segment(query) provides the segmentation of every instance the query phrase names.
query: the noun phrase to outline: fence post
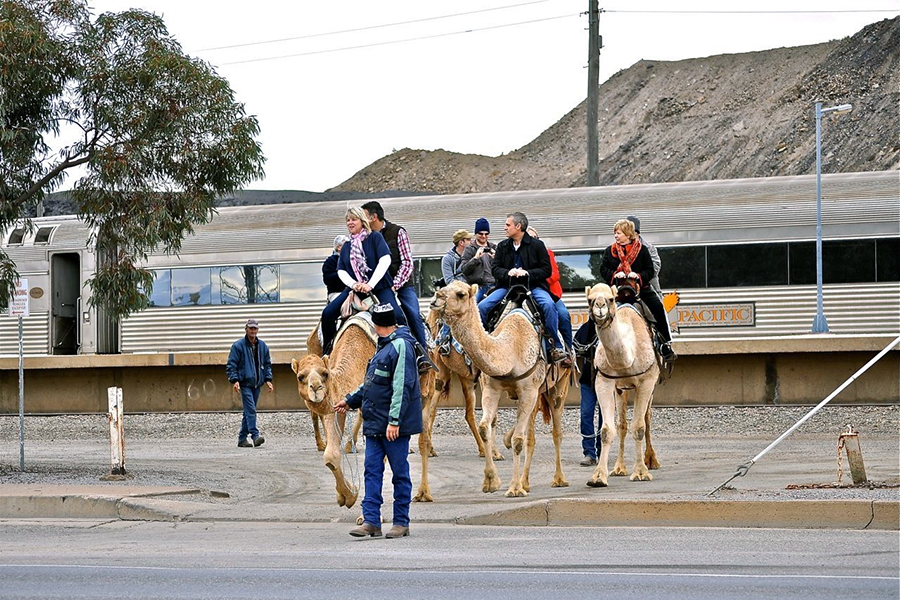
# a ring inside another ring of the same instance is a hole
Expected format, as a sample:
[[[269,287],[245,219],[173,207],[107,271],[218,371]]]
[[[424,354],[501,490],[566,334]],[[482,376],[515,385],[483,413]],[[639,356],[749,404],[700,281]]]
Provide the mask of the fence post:
[[[123,408],[123,389],[116,387],[110,387],[108,390],[108,405],[109,409],[108,416],[110,443],[111,471],[110,476],[123,476],[127,473],[124,466],[125,460],[125,446],[124,431]]]

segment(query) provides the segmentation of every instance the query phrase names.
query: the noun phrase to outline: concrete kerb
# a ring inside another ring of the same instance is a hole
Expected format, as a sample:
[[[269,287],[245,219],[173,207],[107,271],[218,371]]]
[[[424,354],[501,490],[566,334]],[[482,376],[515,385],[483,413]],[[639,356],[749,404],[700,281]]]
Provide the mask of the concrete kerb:
[[[862,500],[791,500],[787,501],[681,500],[644,501],[622,500],[556,499],[529,502],[517,506],[480,514],[460,515],[432,516],[418,521],[423,522],[494,526],[615,527],[708,527],[900,530],[900,501]],[[112,495],[62,494],[0,495],[0,518],[37,518],[102,519],[132,521],[238,521],[246,519],[227,511],[208,511],[208,505],[201,502],[165,499],[165,495],[202,493],[202,490],[182,490],[175,492],[169,491],[155,495],[147,494],[121,497]]]
[[[577,526],[612,527],[713,527],[819,529],[859,529],[900,530],[900,501],[844,500],[739,501],[725,500],[675,500],[651,501],[568,499],[539,501],[482,515],[457,518],[454,522],[467,525],[501,525],[573,527]]]

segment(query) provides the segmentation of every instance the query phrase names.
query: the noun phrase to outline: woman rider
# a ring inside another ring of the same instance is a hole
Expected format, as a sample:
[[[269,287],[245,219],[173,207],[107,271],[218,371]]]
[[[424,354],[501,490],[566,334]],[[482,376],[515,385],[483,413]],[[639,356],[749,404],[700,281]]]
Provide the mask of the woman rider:
[[[330,353],[332,343],[337,331],[337,320],[340,315],[342,305],[352,290],[363,298],[371,294],[378,299],[377,303],[386,303],[393,306],[398,323],[406,324],[405,318],[398,304],[392,288],[393,283],[388,271],[391,261],[390,249],[380,233],[372,230],[364,211],[358,207],[351,207],[346,214],[346,223],[350,239],[349,243],[343,244],[338,261],[338,276],[347,287],[330,302],[322,312],[323,347],[326,354]]]
[[[640,242],[632,222],[626,219],[621,219],[614,224],[614,242],[605,252],[601,266],[601,277],[610,285],[622,285],[626,279],[631,281],[640,292],[640,298],[650,311],[658,325],[657,329],[666,342],[660,348],[661,355],[667,359],[675,359],[675,354],[671,347],[671,334],[667,326],[665,311],[659,296],[650,289],[650,283],[654,272],[652,260],[649,251]]]

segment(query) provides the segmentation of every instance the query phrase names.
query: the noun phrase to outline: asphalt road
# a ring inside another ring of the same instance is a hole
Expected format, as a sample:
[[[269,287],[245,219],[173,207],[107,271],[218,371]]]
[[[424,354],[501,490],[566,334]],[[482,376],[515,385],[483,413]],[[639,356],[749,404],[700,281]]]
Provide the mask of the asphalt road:
[[[286,523],[240,522],[188,523],[19,520],[0,521],[0,599],[9,598],[311,598],[452,598],[479,599],[572,597],[661,598],[892,598],[900,597],[900,541],[895,531],[802,530],[798,529],[481,527],[439,524],[413,524],[412,536],[398,540],[350,538],[348,523]]]

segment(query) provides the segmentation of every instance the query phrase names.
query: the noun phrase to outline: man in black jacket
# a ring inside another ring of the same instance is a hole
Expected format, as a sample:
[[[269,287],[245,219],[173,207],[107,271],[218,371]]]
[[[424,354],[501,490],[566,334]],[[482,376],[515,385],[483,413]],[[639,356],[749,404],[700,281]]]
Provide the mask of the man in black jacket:
[[[522,212],[515,212],[508,215],[505,224],[506,239],[498,244],[492,263],[492,273],[496,281],[496,289],[477,305],[484,325],[489,313],[503,298],[512,284],[523,284],[529,288],[543,315],[545,327],[555,343],[550,357],[555,363],[564,360],[567,356],[558,335],[558,315],[555,305],[556,298],[551,295],[547,281],[552,271],[549,255],[543,243],[527,234],[528,220]]]

